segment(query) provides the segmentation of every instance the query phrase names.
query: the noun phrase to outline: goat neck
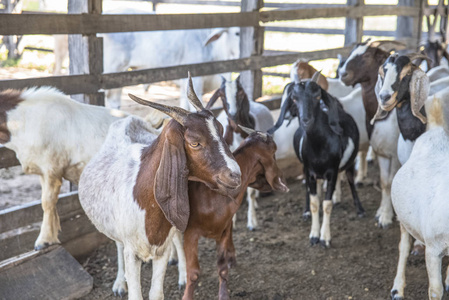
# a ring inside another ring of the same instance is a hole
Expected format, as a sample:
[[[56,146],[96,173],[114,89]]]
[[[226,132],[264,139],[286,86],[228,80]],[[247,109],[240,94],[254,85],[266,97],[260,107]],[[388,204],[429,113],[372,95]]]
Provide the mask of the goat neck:
[[[157,202],[153,190],[153,183],[155,180],[157,170],[162,157],[162,152],[163,146],[167,133],[167,128],[174,125],[170,122],[164,129],[158,138],[153,143],[142,150],[141,161],[141,166],[136,181],[133,192],[134,199],[146,213],[145,222],[145,229],[148,240],[151,245],[162,245],[167,237],[172,226],[164,215]],[[155,220],[159,220],[158,229],[154,230],[154,224]]]

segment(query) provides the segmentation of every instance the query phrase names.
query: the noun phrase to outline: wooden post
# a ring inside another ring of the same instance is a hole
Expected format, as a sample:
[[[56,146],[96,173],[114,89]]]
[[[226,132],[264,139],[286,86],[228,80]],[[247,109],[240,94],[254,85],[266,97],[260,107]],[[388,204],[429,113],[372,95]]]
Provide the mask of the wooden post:
[[[242,58],[252,56],[258,56],[263,54],[264,44],[264,28],[259,26],[253,27],[242,27],[240,37],[240,57]],[[254,70],[241,72],[240,80],[250,100],[254,100],[262,96],[262,69]],[[241,12],[250,11],[259,11],[263,6],[263,0],[241,0]]]
[[[4,43],[8,52],[8,59],[16,59],[20,57],[20,55],[18,51],[18,46],[21,39],[21,36],[11,35],[7,36],[4,36],[3,39],[3,45]],[[22,2],[20,2],[20,0],[13,1],[15,0],[5,0],[4,4],[5,6],[5,12],[9,14],[12,13],[21,13],[22,9]]]
[[[69,64],[70,75],[81,74],[101,75],[103,72],[103,38],[96,38],[96,34],[90,34],[85,36],[79,35],[69,35],[69,50],[70,66]],[[102,0],[68,0],[68,12],[72,14],[88,13],[89,14],[102,14]],[[104,106],[104,92],[99,92],[95,93],[82,95],[72,95],[72,98],[78,101],[91,104]]]
[[[413,48],[417,48],[419,47],[422,31],[422,27],[423,9],[425,4],[423,0],[399,0],[398,3],[399,6],[409,6],[416,7],[420,9],[420,13],[418,17],[407,17],[399,16],[397,19],[397,28],[395,36],[396,40],[403,39],[408,39],[408,46]]]
[[[355,43],[359,43],[362,41],[363,33],[363,18],[358,18],[354,19],[350,18],[346,18],[345,31],[344,36],[345,34],[345,38],[344,45],[346,46],[350,46],[350,45]],[[347,5],[356,7],[357,6],[363,6],[364,4],[364,0],[347,0]]]

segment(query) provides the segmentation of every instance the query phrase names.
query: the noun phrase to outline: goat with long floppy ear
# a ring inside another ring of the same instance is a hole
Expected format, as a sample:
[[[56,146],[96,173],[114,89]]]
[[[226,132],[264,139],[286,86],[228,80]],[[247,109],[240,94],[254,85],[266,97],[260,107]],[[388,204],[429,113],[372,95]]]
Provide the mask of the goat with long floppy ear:
[[[344,132],[343,131],[339,123],[340,120],[338,111],[338,107],[341,106],[337,99],[328,94],[325,90],[321,89],[321,96],[323,101],[328,108],[328,119],[329,125],[333,132],[339,135],[340,135]],[[317,83],[317,81],[321,72],[320,71],[315,73],[310,81],[313,82]]]
[[[410,100],[411,104],[412,114],[420,120],[423,124],[427,124],[427,118],[421,114],[420,110],[422,109],[428,96],[430,83],[428,78],[425,72],[424,72],[418,67],[412,64],[412,60],[419,58],[428,59],[427,56],[418,53],[416,54],[408,54],[411,62],[403,69],[407,68],[407,72],[412,74],[410,82]]]
[[[403,67],[399,75],[400,80],[399,89],[401,93],[398,92],[396,96],[398,101],[401,101],[404,96],[406,91],[409,91],[410,95],[411,108],[412,114],[424,124],[426,124],[427,120],[425,116],[420,112],[427,99],[429,90],[429,80],[426,74],[418,67],[412,63],[413,60],[418,59],[429,60],[428,57],[419,53],[413,53],[406,55],[409,58],[410,62]],[[371,119],[371,125],[377,120],[384,119],[394,107],[391,107],[388,111],[384,109],[379,105],[375,116]],[[379,72],[383,72],[381,65]],[[377,85],[381,84],[380,79]]]
[[[180,130],[179,127],[185,124],[186,119],[190,112],[178,107],[171,107],[145,100],[129,93],[130,98],[140,104],[152,107],[161,111],[169,115],[180,124],[169,123],[170,129],[163,146],[162,154],[160,163],[156,173],[154,185],[154,195],[156,200],[168,221],[183,233],[186,229],[190,212],[187,187],[188,185],[188,172],[183,141],[176,136]],[[196,100],[192,97],[192,101]]]

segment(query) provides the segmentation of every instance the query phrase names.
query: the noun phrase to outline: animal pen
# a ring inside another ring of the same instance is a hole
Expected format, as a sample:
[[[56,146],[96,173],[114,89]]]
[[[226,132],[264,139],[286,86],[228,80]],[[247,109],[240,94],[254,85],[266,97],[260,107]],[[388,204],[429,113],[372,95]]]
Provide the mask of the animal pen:
[[[364,0],[348,0],[346,5],[277,3],[247,0],[241,2],[189,0],[154,0],[152,6],[163,3],[210,5],[240,5],[241,13],[134,15],[102,15],[102,0],[69,0],[69,14],[9,14],[12,1],[3,0],[6,14],[0,14],[0,35],[69,34],[70,75],[0,81],[0,90],[13,88],[18,89],[34,86],[53,86],[83,102],[96,105],[104,105],[104,90],[127,86],[185,78],[189,70],[195,77],[230,72],[242,72],[242,81],[248,94],[254,100],[262,96],[262,75],[284,75],[262,72],[262,68],[290,64],[300,58],[306,60],[318,60],[337,57],[337,54],[348,55],[354,43],[361,42],[363,35],[391,36],[406,43],[409,48],[417,48],[421,39],[423,16],[435,14],[436,7],[428,6],[424,0],[399,0],[399,5],[365,5]],[[242,26],[240,49],[241,59],[114,73],[103,73],[103,49],[102,38],[96,36],[97,33],[209,28]],[[30,203],[0,211],[0,262],[31,251],[38,232],[42,216],[40,199]],[[107,240],[104,236],[97,232],[84,213],[79,203],[77,191],[59,196],[58,209],[61,220],[62,234],[60,240],[65,249],[76,257],[85,256]],[[266,31],[294,32],[324,34],[345,34],[345,47],[307,52],[264,51],[264,35]],[[280,21],[346,17],[346,29],[295,28],[274,26],[273,22]],[[367,16],[380,16],[397,15],[397,30],[393,32],[363,30],[363,18]],[[0,147],[0,169],[20,165],[13,151]],[[262,102],[272,110],[279,108],[280,102],[279,96]]]

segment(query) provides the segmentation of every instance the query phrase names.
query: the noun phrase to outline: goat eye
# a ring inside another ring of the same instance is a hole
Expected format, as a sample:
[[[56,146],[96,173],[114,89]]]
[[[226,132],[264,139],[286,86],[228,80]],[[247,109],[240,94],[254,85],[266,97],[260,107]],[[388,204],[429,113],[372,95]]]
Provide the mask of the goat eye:
[[[321,100],[321,96],[317,96],[316,99],[317,100]]]
[[[236,32],[235,35],[238,36],[241,34],[238,32]]]
[[[194,143],[190,143],[190,146],[194,148],[196,148],[200,146],[200,144],[196,142]]]

